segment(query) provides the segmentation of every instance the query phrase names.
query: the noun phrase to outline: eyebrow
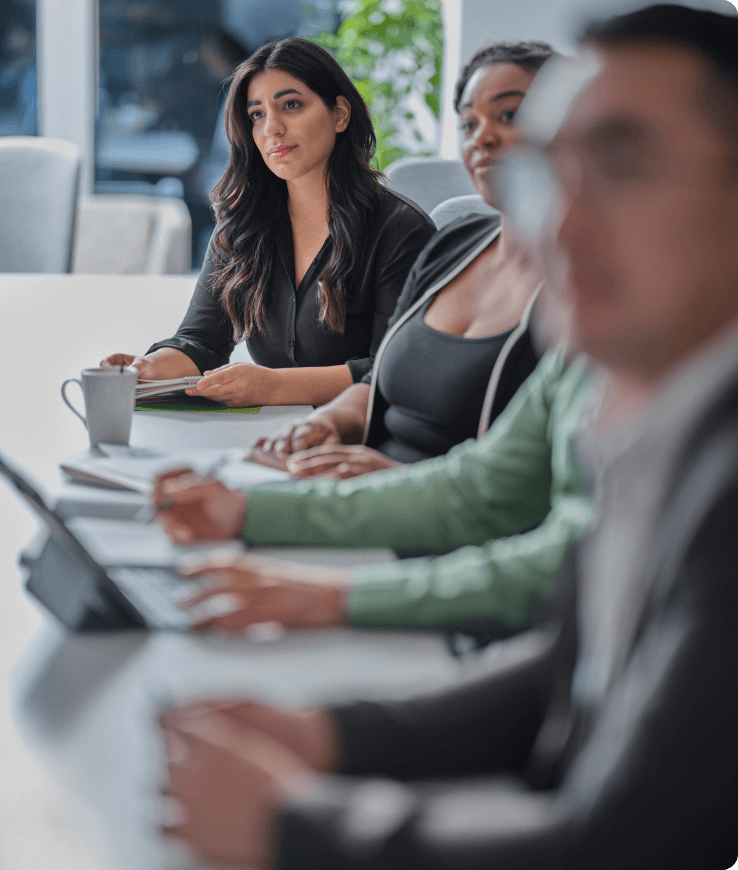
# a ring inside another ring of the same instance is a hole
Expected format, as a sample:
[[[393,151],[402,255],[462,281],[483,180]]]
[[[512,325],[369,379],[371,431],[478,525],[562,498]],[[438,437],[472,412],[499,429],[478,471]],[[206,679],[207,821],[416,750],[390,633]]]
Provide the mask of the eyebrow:
[[[583,132],[580,138],[585,145],[591,148],[626,145],[634,146],[653,138],[654,132],[650,124],[639,117],[621,115],[604,119],[595,123]]]
[[[495,102],[505,98],[516,96],[522,98],[526,96],[525,92],[518,90],[507,90],[490,97],[490,102]],[[468,108],[472,103],[469,101],[460,107],[460,109]]]
[[[278,99],[286,95],[294,93],[295,94],[300,94],[301,92],[294,88],[288,88],[277,92],[273,95],[273,99]],[[247,108],[257,105],[261,105],[261,101],[257,99],[247,101]]]

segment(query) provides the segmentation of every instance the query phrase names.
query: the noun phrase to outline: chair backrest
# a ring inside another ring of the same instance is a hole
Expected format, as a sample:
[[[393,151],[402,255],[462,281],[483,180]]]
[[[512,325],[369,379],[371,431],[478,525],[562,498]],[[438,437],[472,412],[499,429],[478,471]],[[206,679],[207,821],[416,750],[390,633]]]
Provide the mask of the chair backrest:
[[[466,217],[472,214],[481,214],[500,215],[499,211],[488,205],[479,194],[453,197],[439,204],[431,210],[430,216],[438,229],[459,218]]]
[[[80,200],[75,238],[72,271],[76,273],[103,274],[185,274],[190,271],[192,228],[190,214],[184,202],[178,198],[140,195],[92,195]]]
[[[75,144],[62,140],[31,136],[0,137],[0,272],[68,272],[70,268],[80,170],[79,152]]]
[[[409,198],[429,213],[439,203],[452,197],[475,193],[475,189],[460,160],[420,157],[409,157],[398,160],[386,167],[385,172],[389,187]]]

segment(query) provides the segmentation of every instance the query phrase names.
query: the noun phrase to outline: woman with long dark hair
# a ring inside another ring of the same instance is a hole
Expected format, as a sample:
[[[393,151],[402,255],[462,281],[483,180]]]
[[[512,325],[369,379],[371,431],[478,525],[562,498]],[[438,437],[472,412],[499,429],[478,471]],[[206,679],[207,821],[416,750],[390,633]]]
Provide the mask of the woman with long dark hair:
[[[191,304],[175,336],[152,346],[144,357],[117,353],[103,360],[102,365],[135,364],[142,379],[164,379],[204,373],[205,377],[189,394],[211,398],[235,407],[258,404],[324,404],[368,372],[411,265],[435,229],[427,215],[414,204],[382,186],[380,173],[371,168],[376,142],[367,106],[353,84],[328,52],[305,39],[291,38],[264,46],[237,68],[232,78],[226,108],[226,128],[231,148],[228,167],[211,194],[217,224]],[[227,364],[236,342],[245,338],[253,363]]]
[[[299,477],[325,473],[344,478],[442,455],[464,440],[483,435],[538,362],[527,326],[540,278],[521,243],[508,231],[505,216],[472,214],[445,226],[431,239],[413,267],[375,361],[374,370],[332,402],[258,445],[286,460],[290,471]],[[555,52],[547,43],[497,43],[479,51],[463,69],[456,84],[454,106],[461,124],[463,162],[476,188],[487,204],[496,207],[495,178],[497,164],[520,137],[514,116],[539,67]]]

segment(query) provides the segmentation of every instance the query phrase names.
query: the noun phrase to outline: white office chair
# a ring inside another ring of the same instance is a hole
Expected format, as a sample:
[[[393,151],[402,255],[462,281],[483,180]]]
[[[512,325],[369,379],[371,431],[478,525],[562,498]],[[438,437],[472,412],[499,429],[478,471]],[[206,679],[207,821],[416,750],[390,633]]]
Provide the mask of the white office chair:
[[[69,272],[70,268],[75,217],[75,206],[78,193],[80,161],[77,147],[72,143],[57,139],[29,136],[0,137],[0,272],[58,273]]]
[[[75,238],[72,271],[76,273],[99,274],[184,274],[190,272],[192,226],[189,212],[183,201],[174,197],[111,194],[90,196],[80,200]]]
[[[440,203],[431,210],[430,217],[439,229],[457,219],[474,214],[495,215],[500,216],[499,211],[488,205],[480,195],[475,194],[453,197]]]
[[[476,193],[471,181],[459,160],[423,157],[409,157],[400,159],[386,167],[385,172],[389,187],[409,198],[429,213],[438,204],[452,197]]]

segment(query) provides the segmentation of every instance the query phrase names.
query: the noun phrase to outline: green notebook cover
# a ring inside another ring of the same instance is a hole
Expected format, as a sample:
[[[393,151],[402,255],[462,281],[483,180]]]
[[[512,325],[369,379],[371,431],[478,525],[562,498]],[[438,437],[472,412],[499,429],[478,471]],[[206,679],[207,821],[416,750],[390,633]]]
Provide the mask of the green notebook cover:
[[[202,397],[181,396],[176,398],[136,403],[135,411],[166,411],[189,412],[230,413],[258,413],[262,407],[231,408],[222,403]]]

